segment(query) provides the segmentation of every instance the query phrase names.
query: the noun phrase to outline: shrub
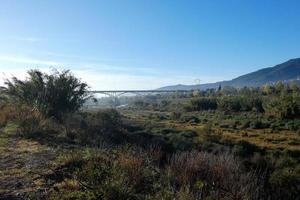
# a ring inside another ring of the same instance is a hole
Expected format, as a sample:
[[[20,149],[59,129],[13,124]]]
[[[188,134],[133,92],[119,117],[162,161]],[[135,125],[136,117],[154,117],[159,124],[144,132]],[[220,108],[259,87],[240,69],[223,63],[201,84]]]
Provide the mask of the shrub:
[[[300,97],[295,95],[285,95],[280,98],[280,103],[278,106],[280,117],[284,119],[286,118],[291,119],[300,118]]]
[[[263,102],[260,98],[256,98],[256,97],[254,98],[249,98],[249,101],[251,102],[249,102],[251,106],[251,109],[254,111],[262,113],[266,111],[264,110],[263,106]]]
[[[157,130],[160,131],[158,132],[164,135],[170,134],[174,134],[178,132],[176,129],[170,128],[164,128]]]
[[[138,100],[134,101],[133,105],[138,108],[145,108],[149,106],[149,103],[142,100]]]
[[[237,112],[241,110],[241,106],[240,99],[236,97],[223,97],[219,99],[218,104],[218,109],[222,110],[223,111],[228,111]]]
[[[266,128],[270,128],[272,123],[273,122],[271,122],[267,120],[257,120],[253,122],[255,123],[259,123],[255,125],[254,124],[253,128],[258,128],[259,129],[260,128],[265,129]]]
[[[274,192],[272,195],[279,199],[296,199],[299,197],[300,185],[300,166],[294,168],[290,167],[287,167],[282,169],[278,169],[276,170],[271,174],[270,181],[271,186]]]
[[[87,89],[87,85],[75,77],[68,71],[64,71],[60,72],[56,71],[49,75],[41,72],[38,70],[32,70],[28,72],[29,77],[24,81],[20,80],[15,77],[12,78],[12,80],[7,80],[6,83],[5,93],[22,104],[25,104],[40,112],[42,114],[47,117],[53,117],[59,120],[61,120],[63,114],[65,113],[77,111],[81,107],[88,97]]]
[[[243,157],[245,157],[253,154],[253,153],[258,151],[258,147],[257,146],[246,141],[239,141],[234,147],[233,149],[233,153],[236,155]]]
[[[249,120],[244,120],[246,121],[242,121],[244,122],[242,123],[240,128],[243,129],[249,128],[251,123]]]
[[[34,137],[41,133],[43,130],[43,125],[44,125],[46,121],[42,114],[35,110],[32,110],[30,107],[26,106],[22,106],[18,108],[18,112],[16,113],[15,120],[17,122],[18,128],[18,134],[19,134],[26,137]]]
[[[57,182],[54,186],[54,190],[50,189],[48,195],[52,198],[62,195],[67,198],[102,199],[106,200],[113,199],[191,199],[263,199],[262,193],[263,183],[260,178],[261,174],[253,172],[248,172],[242,167],[242,163],[234,156],[227,153],[215,154],[196,151],[187,152],[180,152],[162,157],[159,152],[157,157],[157,150],[149,152],[149,150],[136,147],[125,146],[109,149],[89,149],[72,151],[64,156],[57,162],[58,166],[51,170],[55,173],[47,176],[52,181],[46,180],[53,183],[53,179]],[[68,192],[69,196],[65,196]]]
[[[79,129],[80,129],[79,133],[80,133],[79,137],[81,142],[98,146],[100,144],[104,141],[108,140],[113,143],[120,143],[125,142],[124,139],[125,135],[122,132],[123,127],[122,123],[121,116],[116,110],[112,109],[103,109],[93,112],[87,113],[87,116],[84,116],[83,120],[79,118],[80,125]],[[72,123],[71,126],[72,128]]]
[[[218,104],[218,109],[222,110],[223,111],[237,112],[244,111],[249,111],[264,112],[263,104],[261,99],[256,97],[238,96],[231,96],[229,97],[223,97],[219,99]]]
[[[171,113],[170,118],[174,120],[176,120],[180,119],[181,115],[182,115],[181,112],[177,112],[175,111]]]
[[[245,173],[239,161],[231,155],[226,153],[218,155],[207,153],[192,151],[194,152],[184,152],[175,154],[170,157],[168,168],[170,179],[174,181],[173,185],[189,185],[193,190],[194,194],[202,194],[202,197],[211,197],[208,199],[253,199],[259,195],[260,195],[262,185],[254,173]]]
[[[198,98],[196,99],[192,99],[185,107],[186,110],[189,111],[194,111],[211,110],[216,110],[217,108],[217,103],[216,98]]]
[[[0,106],[0,111],[1,109],[0,116],[0,128],[5,126],[8,122],[14,119],[15,119],[17,111],[15,107],[14,109],[14,106],[10,104],[3,104],[1,105]]]
[[[78,137],[80,137],[81,134],[83,138],[85,134],[86,129],[87,131],[88,126],[84,116],[83,116],[79,114],[66,114],[68,115],[64,115],[63,122],[64,130],[67,137],[68,138],[72,140],[78,139]],[[86,137],[90,137],[87,135],[86,133]]]
[[[182,115],[180,118],[181,121],[184,122],[195,123],[199,123],[200,121],[198,117],[189,115]]]
[[[300,120],[295,120],[291,121],[288,121],[285,125],[285,126],[288,130],[295,131],[300,130]]]
[[[197,133],[194,131],[186,131],[179,133],[184,137],[189,138],[193,138],[197,136]]]
[[[124,140],[125,134],[123,134],[123,124],[121,119],[121,115],[116,110],[112,109],[102,109],[95,111],[83,112],[72,114],[64,115],[63,123],[64,129],[66,136],[70,139],[78,142],[82,145],[100,146],[107,142],[114,143],[119,143],[126,142],[122,140]]]
[[[259,129],[264,128],[264,125],[262,121],[258,120],[254,120],[254,121],[250,123],[250,128],[255,129]]]

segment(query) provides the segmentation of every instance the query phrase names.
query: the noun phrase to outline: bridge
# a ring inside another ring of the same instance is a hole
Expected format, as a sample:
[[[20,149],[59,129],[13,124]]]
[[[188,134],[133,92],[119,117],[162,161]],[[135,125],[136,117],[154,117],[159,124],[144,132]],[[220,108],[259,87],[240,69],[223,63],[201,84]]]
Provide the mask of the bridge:
[[[96,94],[102,94],[106,95],[110,97],[114,97],[115,98],[120,96],[124,94],[135,94],[140,95],[151,94],[168,93],[183,93],[190,92],[193,90],[93,90],[95,91],[90,91],[91,93]]]
[[[95,91],[90,91],[90,93],[95,94],[103,94],[111,98],[112,100],[112,106],[115,107],[117,106],[118,99],[121,95],[128,94],[142,95],[153,94],[159,94],[176,93],[186,93],[192,91],[190,90],[93,90]]]

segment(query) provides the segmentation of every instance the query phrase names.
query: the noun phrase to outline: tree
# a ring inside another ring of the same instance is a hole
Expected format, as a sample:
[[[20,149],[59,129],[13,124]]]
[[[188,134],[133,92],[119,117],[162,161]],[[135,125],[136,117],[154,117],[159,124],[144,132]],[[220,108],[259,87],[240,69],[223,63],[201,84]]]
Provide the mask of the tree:
[[[206,97],[201,97],[203,98],[192,99],[185,107],[186,110],[189,111],[194,111],[211,110],[216,110],[217,108],[217,102],[216,98]]]
[[[87,84],[83,83],[77,78],[68,70],[60,72],[56,70],[51,74],[42,73],[41,71],[37,70],[31,70],[27,72],[29,76],[25,81],[20,80],[15,77],[12,78],[12,80],[5,80],[6,87],[4,90],[6,94],[19,103],[27,105],[38,111],[46,117],[53,117],[59,120],[61,120],[63,114],[77,111],[90,96],[88,93],[88,88]]]
[[[192,92],[192,96],[195,97],[200,97],[201,93],[200,95],[200,90],[195,90]]]
[[[280,99],[279,112],[281,118],[285,118],[290,119],[299,118],[300,116],[300,96],[295,95],[291,94],[287,95],[283,95]]]
[[[278,95],[279,93],[280,95],[281,91],[282,93],[285,88],[285,85],[282,81],[278,81],[275,85],[275,89]]]
[[[265,84],[267,85],[262,86],[262,92],[267,95],[273,94],[275,90],[275,88],[269,84]]]
[[[295,81],[291,81],[293,82],[289,82],[288,86],[291,91],[295,93],[298,92],[299,88],[298,83]]]

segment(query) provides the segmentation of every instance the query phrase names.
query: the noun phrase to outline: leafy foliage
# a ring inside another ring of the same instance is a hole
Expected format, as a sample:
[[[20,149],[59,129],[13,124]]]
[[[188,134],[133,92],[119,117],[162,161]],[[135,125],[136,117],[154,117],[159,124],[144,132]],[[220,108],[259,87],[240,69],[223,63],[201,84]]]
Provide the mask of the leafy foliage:
[[[49,75],[42,72],[38,70],[30,70],[28,73],[29,77],[24,81],[20,80],[15,77],[12,78],[12,80],[7,80],[6,85],[5,92],[11,97],[19,103],[28,105],[37,110],[47,117],[53,117],[60,120],[63,114],[65,113],[77,111],[83,104],[89,96],[87,92],[87,84],[83,83],[67,70],[61,72],[55,71]]]
[[[185,107],[186,110],[189,111],[196,111],[209,110],[213,110],[217,109],[217,102],[216,98],[207,98],[206,97],[202,98],[192,99]]]
[[[262,100],[256,97],[237,96],[234,96],[230,97],[223,97],[219,99],[218,103],[218,107],[220,110],[227,111],[237,112],[244,111],[251,111],[264,112],[264,109],[262,104]]]
[[[290,118],[288,119],[299,118],[300,116],[300,96],[292,95],[285,95],[281,97],[280,101],[280,105],[278,106],[281,119],[282,118]]]

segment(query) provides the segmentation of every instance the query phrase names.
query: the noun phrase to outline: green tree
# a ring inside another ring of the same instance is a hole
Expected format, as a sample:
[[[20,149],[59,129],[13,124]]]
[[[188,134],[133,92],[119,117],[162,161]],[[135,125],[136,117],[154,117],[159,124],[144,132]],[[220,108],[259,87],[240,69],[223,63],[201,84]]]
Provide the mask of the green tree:
[[[217,108],[217,102],[216,98],[210,97],[204,97],[200,98],[192,99],[186,106],[185,104],[185,109],[188,111],[194,111],[211,110],[216,110]]]
[[[280,104],[278,110],[279,108],[279,113],[281,118],[288,118],[292,119],[295,118],[299,118],[300,116],[300,97],[296,95],[291,94],[289,95],[283,95],[280,100]]]
[[[200,97],[201,95],[200,90],[195,90],[192,92],[192,96],[195,97]]]
[[[296,81],[293,81],[289,83],[288,86],[291,91],[295,93],[299,91],[299,87]]]
[[[278,94],[279,94],[284,91],[285,86],[283,82],[281,81],[277,82],[275,85],[275,89],[277,93]]]
[[[264,94],[269,95],[274,93],[275,89],[274,87],[268,84],[267,84],[263,86],[262,87],[262,91]]]

